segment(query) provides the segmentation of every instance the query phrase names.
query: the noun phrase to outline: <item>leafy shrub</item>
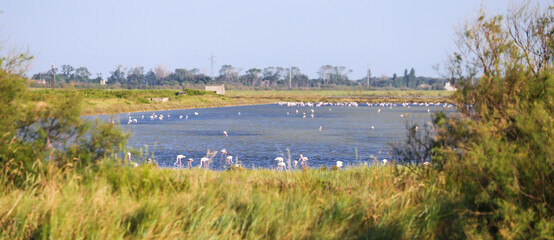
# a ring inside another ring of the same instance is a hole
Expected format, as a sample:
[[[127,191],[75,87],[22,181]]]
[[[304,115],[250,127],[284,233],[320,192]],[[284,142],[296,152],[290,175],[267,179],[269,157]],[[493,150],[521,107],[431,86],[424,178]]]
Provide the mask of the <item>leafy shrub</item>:
[[[90,122],[81,119],[81,98],[77,92],[70,90],[56,90],[56,94],[49,95],[26,90],[26,79],[19,73],[8,72],[10,69],[0,67],[0,106],[0,157],[1,179],[4,184],[22,185],[26,180],[37,174],[41,174],[47,165],[64,168],[85,167],[94,162],[99,161],[116,152],[125,145],[126,135],[118,127],[110,123]],[[3,57],[0,62],[7,60]]]
[[[190,89],[184,89],[184,90],[188,97],[189,96],[202,95],[209,94],[213,94],[213,92],[206,91],[202,90]]]
[[[460,187],[463,203],[458,211],[465,220],[467,236],[482,238],[549,238],[554,235],[554,152],[554,70],[553,62],[554,42],[554,24],[553,9],[525,8],[511,12],[505,21],[502,16],[487,18],[484,13],[460,33],[460,53],[455,53],[447,69],[451,72],[451,81],[459,87],[453,97],[461,114],[454,116],[438,115],[435,120],[437,134],[434,140],[433,161]],[[474,78],[481,72],[479,79]]]

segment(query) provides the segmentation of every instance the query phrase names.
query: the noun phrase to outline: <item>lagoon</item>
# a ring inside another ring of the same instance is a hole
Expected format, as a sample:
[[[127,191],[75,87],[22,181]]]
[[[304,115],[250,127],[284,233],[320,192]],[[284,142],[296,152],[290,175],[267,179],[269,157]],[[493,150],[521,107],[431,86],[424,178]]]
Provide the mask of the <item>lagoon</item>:
[[[277,163],[274,159],[280,156],[285,159],[298,160],[300,153],[307,157],[309,167],[332,166],[340,159],[346,166],[362,163],[373,163],[371,155],[380,160],[390,158],[390,144],[398,143],[406,136],[405,121],[412,120],[421,124],[430,121],[431,113],[441,110],[455,111],[445,105],[432,105],[428,106],[416,104],[386,106],[362,104],[358,107],[350,106],[290,106],[273,104],[243,106],[128,113],[115,115],[115,119],[120,121],[123,129],[130,133],[129,146],[136,149],[148,150],[147,157],[153,157],[161,167],[173,167],[177,155],[181,154],[194,159],[193,166],[197,167],[200,163],[200,158],[205,156],[208,149],[214,151],[224,149],[246,168],[277,168]],[[226,168],[218,152],[210,168],[220,170]],[[97,118],[108,121],[109,116],[100,114]],[[137,119],[136,123],[127,124],[129,118]],[[158,115],[156,119],[149,118],[153,114]],[[159,120],[159,115],[164,115],[163,120]],[[229,136],[224,136],[223,131],[227,132]]]

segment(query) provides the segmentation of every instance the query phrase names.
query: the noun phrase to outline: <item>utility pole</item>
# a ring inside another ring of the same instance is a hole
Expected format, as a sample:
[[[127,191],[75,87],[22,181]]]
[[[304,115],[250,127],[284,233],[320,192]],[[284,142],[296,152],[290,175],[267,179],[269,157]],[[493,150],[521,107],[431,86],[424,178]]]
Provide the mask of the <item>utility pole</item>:
[[[291,82],[292,76],[292,67],[289,63],[289,88],[292,88],[292,80]]]
[[[212,52],[210,59],[209,57],[210,62],[211,60],[210,72],[210,76],[212,80],[214,79],[213,72],[213,68],[215,60],[215,57]]]
[[[370,86],[370,76],[371,74],[369,66],[369,62],[368,60],[367,71],[367,85],[369,89]]]
[[[368,66],[367,80],[367,84],[368,88],[370,85],[369,81],[370,77],[370,71]]]
[[[51,66],[52,69],[51,69],[53,76],[51,83],[51,88],[55,88],[55,79],[56,75],[54,65],[53,63]]]

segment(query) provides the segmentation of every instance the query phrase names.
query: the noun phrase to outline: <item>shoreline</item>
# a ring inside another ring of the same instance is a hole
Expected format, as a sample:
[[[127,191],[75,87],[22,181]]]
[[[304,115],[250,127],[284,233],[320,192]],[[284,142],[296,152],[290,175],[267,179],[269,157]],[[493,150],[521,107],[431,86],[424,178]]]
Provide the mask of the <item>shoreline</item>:
[[[331,102],[335,103],[340,102],[375,103],[394,103],[415,102],[432,103],[441,102],[448,103],[450,100],[446,97],[383,97],[379,96],[367,97],[345,97],[339,96],[327,97],[319,99],[282,97],[260,97],[256,96],[250,97],[227,97],[223,96],[214,99],[212,96],[205,98],[201,96],[191,96],[191,100],[195,103],[189,103],[177,100],[171,100],[165,103],[130,104],[128,101],[119,99],[120,100],[108,99],[110,100],[117,101],[107,107],[101,107],[93,108],[98,104],[89,99],[84,99],[83,110],[82,116],[103,115],[143,112],[156,111],[164,111],[186,109],[199,109],[204,108],[229,107],[255,105],[272,104],[278,102],[310,102],[314,103],[321,102]],[[86,110],[88,104],[92,109]],[[109,100],[104,100],[99,103],[104,103]],[[113,109],[113,106],[117,106],[117,109]]]
[[[149,110],[139,111],[130,111],[126,112],[110,113],[89,114],[87,114],[81,115],[84,116],[94,116],[105,115],[109,115],[113,114],[114,115],[118,114],[131,113],[151,112],[156,111],[167,111],[178,110],[197,109],[216,108],[234,107],[243,106],[251,106],[260,105],[275,104],[273,103],[261,103],[257,104],[243,104],[235,105],[215,106],[204,107],[188,108],[182,108],[162,109]]]

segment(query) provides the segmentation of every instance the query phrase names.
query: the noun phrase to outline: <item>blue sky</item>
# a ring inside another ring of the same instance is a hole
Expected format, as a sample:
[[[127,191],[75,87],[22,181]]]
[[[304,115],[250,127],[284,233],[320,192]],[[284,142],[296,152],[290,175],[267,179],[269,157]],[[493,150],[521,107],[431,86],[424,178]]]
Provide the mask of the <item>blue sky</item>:
[[[405,68],[415,68],[417,76],[438,76],[432,66],[443,61],[449,52],[455,51],[454,36],[454,27],[475,15],[483,5],[489,13],[503,14],[514,1],[500,0],[481,1],[477,0],[394,0],[387,1],[335,0],[304,1],[300,0],[263,1],[257,0],[218,1],[214,0],[192,1],[163,0],[153,1],[130,0],[110,1],[58,0],[48,1],[13,0],[0,4],[0,38],[3,42],[4,50],[16,47],[27,48],[35,58],[28,75],[48,70],[51,64],[58,66],[69,64],[75,67],[84,66],[94,75],[100,71],[105,79],[117,64],[129,67],[144,66],[147,70],[161,64],[171,71],[177,68],[197,68],[202,71],[210,68],[209,58],[212,53],[216,56],[215,73],[222,64],[230,64],[243,70],[273,66],[296,66],[311,77],[315,77],[320,66],[328,64],[345,66],[354,71],[349,75],[352,80],[365,76],[368,63],[374,76],[401,74]],[[550,1],[538,1],[547,6]]]

